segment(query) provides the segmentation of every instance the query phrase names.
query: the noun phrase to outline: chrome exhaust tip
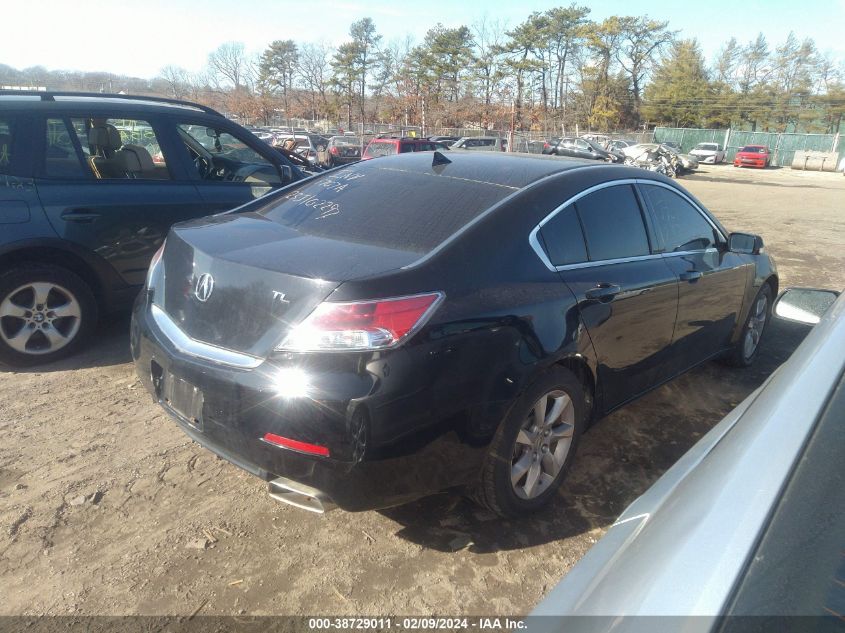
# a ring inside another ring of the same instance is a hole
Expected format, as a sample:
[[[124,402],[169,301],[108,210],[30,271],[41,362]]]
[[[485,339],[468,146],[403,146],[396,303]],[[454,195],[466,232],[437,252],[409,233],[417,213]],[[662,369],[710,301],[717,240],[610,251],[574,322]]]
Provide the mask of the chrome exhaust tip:
[[[312,512],[323,514],[338,507],[323,493],[317,489],[280,477],[269,482],[268,490],[270,497],[278,501]]]

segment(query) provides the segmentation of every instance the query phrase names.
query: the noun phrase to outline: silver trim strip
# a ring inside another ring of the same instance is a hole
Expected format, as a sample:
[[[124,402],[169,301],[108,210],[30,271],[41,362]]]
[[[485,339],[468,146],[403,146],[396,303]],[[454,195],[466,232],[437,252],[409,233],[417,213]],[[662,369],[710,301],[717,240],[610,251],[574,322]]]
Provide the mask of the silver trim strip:
[[[162,334],[180,351],[186,354],[225,365],[246,369],[254,369],[263,363],[264,359],[195,340],[184,333],[172,319],[160,308],[154,304],[150,308],[152,317]]]
[[[529,234],[529,244],[543,264],[552,272],[581,268],[643,260],[660,257],[670,257],[696,253],[718,251],[712,248],[689,251],[664,253],[656,253],[642,256],[584,262],[559,266],[554,266],[543,249],[539,241],[538,234],[544,225],[550,221],[561,211],[581,198],[595,191],[608,187],[629,184],[637,185],[642,184],[663,187],[679,195],[692,205],[712,227],[722,239],[728,240],[719,228],[695,202],[681,190],[656,180],[627,178],[610,181],[595,185],[578,193],[557,207],[535,226]]]

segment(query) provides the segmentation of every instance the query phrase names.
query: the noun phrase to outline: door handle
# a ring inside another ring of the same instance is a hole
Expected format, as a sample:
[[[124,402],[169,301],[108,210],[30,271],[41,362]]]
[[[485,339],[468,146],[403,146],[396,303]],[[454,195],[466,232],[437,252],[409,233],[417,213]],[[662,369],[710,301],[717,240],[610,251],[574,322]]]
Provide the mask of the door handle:
[[[596,287],[589,290],[585,293],[586,298],[603,302],[610,302],[615,296],[621,292],[621,288],[620,286],[607,283],[599,283]]]
[[[90,223],[99,218],[101,213],[94,212],[89,209],[81,208],[76,209],[71,209],[63,211],[60,216],[65,221],[81,223]]]
[[[680,274],[680,280],[687,281],[691,283],[697,280],[702,277],[702,273],[699,271],[687,271],[689,272],[684,272]]]

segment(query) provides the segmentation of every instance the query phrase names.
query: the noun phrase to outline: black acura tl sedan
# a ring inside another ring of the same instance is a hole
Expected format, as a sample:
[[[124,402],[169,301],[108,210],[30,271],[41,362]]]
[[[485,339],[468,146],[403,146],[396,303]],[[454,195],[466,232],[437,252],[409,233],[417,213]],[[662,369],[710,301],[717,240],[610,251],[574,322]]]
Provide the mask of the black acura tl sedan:
[[[516,517],[545,505],[560,486],[586,424],[704,361],[719,356],[740,367],[754,361],[778,285],[775,267],[758,236],[728,232],[694,197],[668,178],[635,168],[570,160],[476,153],[419,152],[359,163],[314,176],[230,212],[174,226],[150,268],[146,288],[135,304],[130,344],[141,381],[192,440],[268,482],[273,498],[319,512],[337,507],[352,511],[383,508],[449,488],[458,488],[499,514]]]

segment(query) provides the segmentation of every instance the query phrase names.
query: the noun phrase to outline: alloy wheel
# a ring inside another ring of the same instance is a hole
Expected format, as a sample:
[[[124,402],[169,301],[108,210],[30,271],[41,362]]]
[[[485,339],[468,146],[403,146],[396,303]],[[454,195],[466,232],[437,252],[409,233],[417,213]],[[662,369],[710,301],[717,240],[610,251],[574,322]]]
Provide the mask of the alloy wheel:
[[[767,321],[768,299],[765,294],[761,294],[754,305],[752,313],[749,318],[744,340],[743,343],[743,352],[745,358],[749,358],[753,355],[757,348]]]
[[[564,465],[572,443],[575,427],[575,409],[572,401],[568,394],[560,390],[555,390],[543,395],[533,406],[517,435],[511,461],[511,484],[516,495],[522,499],[533,499],[543,493],[554,482]]]
[[[5,296],[0,304],[0,338],[14,350],[20,353],[32,355],[40,355],[55,352],[63,348],[73,341],[79,331],[81,323],[81,309],[79,301],[68,289],[51,282],[32,282],[19,287]]]

